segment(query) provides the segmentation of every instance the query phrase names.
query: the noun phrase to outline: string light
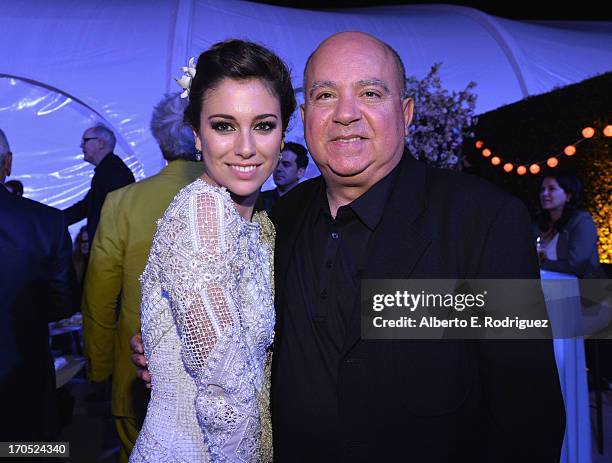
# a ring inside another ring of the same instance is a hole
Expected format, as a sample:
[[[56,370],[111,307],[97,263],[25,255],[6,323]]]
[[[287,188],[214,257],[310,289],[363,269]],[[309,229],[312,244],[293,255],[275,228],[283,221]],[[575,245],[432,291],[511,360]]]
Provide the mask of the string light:
[[[595,132],[594,128],[590,127],[587,127],[582,130],[582,134],[584,138],[591,138],[594,136]]]
[[[610,222],[612,207],[609,201],[612,182],[612,171],[609,167],[612,161],[607,157],[600,156],[588,160],[594,162],[589,172],[590,186],[592,195],[587,208],[592,214],[598,229],[598,247],[601,262],[612,264],[612,226]],[[503,159],[503,155],[497,154],[493,158],[491,149],[485,147],[485,140],[476,140],[475,145],[485,158],[491,157],[490,161],[492,165],[496,166],[501,164],[505,173],[515,172],[520,176],[525,176],[528,172],[534,175],[540,174],[545,167],[552,169],[557,167],[566,157],[576,155],[579,144],[585,140],[595,138],[599,133],[599,137],[612,137],[612,124],[607,124],[599,131],[590,126],[584,127],[581,131],[582,138],[567,146],[559,153],[537,162],[526,165],[519,165],[515,168],[514,164]],[[610,141],[601,139],[602,146],[606,146]]]
[[[528,171],[535,175],[541,172],[544,165],[550,168],[554,168],[559,165],[559,161],[563,154],[570,157],[575,155],[577,151],[576,146],[584,140],[593,138],[597,132],[594,127],[588,126],[581,129],[581,134],[583,138],[570,145],[566,146],[561,153],[549,157],[545,160],[530,164],[528,169],[526,165],[521,165],[514,169],[514,164],[510,162],[504,162],[503,156],[497,155],[493,156],[490,161],[493,166],[503,165],[503,169],[507,174],[515,170],[518,175],[525,175]],[[482,140],[478,140],[474,143],[477,149],[482,149],[481,153],[483,157],[488,158],[493,154],[490,148],[483,148],[486,142]],[[601,133],[607,137],[612,137],[612,125],[608,124],[603,129]]]
[[[567,145],[569,146],[565,147],[564,152],[567,156],[572,156],[576,153],[576,149],[575,146],[571,145]]]

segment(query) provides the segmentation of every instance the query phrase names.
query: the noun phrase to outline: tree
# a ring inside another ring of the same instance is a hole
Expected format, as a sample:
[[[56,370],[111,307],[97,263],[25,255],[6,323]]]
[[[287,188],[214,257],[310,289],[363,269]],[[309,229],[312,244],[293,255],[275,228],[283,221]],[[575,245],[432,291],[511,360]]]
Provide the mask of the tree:
[[[477,95],[471,91],[477,84],[471,81],[464,90],[450,92],[442,87],[439,75],[440,63],[435,63],[426,77],[420,80],[413,76],[409,76],[406,80],[408,95],[415,100],[415,113],[406,142],[406,147],[415,158],[424,160],[428,163],[436,167],[460,170],[463,158],[462,145],[464,137],[473,137],[471,130],[478,120],[473,116]]]

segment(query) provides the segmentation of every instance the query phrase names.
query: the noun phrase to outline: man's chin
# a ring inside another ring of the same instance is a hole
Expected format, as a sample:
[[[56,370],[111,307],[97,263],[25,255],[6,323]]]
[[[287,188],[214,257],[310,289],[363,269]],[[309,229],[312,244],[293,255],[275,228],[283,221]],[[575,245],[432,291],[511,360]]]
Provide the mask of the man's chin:
[[[334,185],[344,187],[362,187],[370,183],[369,180],[369,176],[366,170],[348,172],[344,171],[337,172],[330,169],[331,170],[322,171],[322,176],[328,185]]]
[[[349,165],[329,165],[327,170],[329,174],[339,178],[349,179],[354,178],[358,178],[368,174],[371,170],[372,165],[370,162],[369,164],[363,163],[365,164]]]

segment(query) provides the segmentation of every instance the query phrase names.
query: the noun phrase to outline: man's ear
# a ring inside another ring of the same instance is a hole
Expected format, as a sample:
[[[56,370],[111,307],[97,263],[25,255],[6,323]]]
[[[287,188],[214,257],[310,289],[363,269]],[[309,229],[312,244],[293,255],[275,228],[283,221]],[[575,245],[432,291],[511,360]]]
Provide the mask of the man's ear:
[[[302,178],[305,173],[305,168],[298,168],[296,174],[296,175],[299,181]]]
[[[407,97],[402,100],[402,110],[404,118],[404,125],[405,137],[409,136],[408,135],[408,129],[413,117],[414,105],[414,99]]]
[[[300,104],[300,114],[302,122],[302,124],[304,124],[305,108],[305,103],[301,103],[303,104]]]
[[[8,177],[11,175],[12,163],[12,152],[9,151],[6,155],[5,158],[5,167],[4,165],[5,176]]]

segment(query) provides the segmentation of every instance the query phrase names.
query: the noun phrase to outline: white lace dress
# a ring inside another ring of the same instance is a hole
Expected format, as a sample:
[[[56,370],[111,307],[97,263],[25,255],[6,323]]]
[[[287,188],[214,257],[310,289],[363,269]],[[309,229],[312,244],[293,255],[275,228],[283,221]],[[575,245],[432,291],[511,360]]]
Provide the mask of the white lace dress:
[[[130,458],[130,462],[258,462],[268,460],[271,454],[271,435],[262,435],[262,419],[264,431],[269,430],[264,373],[267,350],[273,339],[274,316],[271,273],[274,231],[265,213],[258,213],[250,223],[239,215],[227,191],[198,179],[180,191],[159,222],[147,264],[141,278],[142,292],[141,318],[143,343],[152,379],[152,393],[145,421]]]

